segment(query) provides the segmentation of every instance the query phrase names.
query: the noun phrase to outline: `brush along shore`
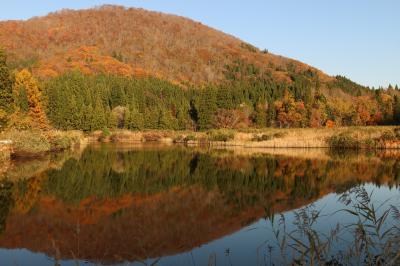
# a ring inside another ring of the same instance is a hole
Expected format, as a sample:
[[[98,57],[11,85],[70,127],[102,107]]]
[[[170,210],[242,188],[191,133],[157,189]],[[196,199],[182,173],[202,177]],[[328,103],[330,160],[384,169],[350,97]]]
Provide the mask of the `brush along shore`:
[[[130,143],[145,142],[180,143],[191,145],[206,145],[214,147],[222,147],[235,146],[247,148],[324,148],[347,149],[400,149],[400,128],[391,126],[379,126],[375,127],[359,127],[325,128],[316,129],[312,128],[297,128],[277,129],[273,128],[259,129],[244,129],[238,130],[222,129],[199,132],[189,131],[167,131],[149,130],[145,131],[107,130],[85,133],[78,131],[61,131],[51,130],[47,131],[33,130],[20,131],[16,130],[4,132],[0,135],[0,149],[1,153],[0,160],[7,160],[13,157],[36,157],[51,152],[64,150],[79,146],[84,147],[87,143],[96,142]]]
[[[37,129],[31,130],[13,130],[9,130],[0,134],[0,161],[5,161],[14,158],[25,158],[38,157],[46,154],[50,152],[60,151],[79,146],[85,145],[86,139],[83,133],[79,131],[69,131],[47,130],[45,131]]]
[[[332,128],[322,128],[318,129],[310,128],[299,128],[277,129],[273,128],[259,129],[249,129],[235,130],[225,129],[211,130],[202,132],[184,131],[138,131],[118,130],[106,133],[99,131],[89,134],[89,141],[94,141],[122,143],[140,142],[184,143],[190,145],[231,146],[237,146],[253,148],[332,148],[355,149],[396,149],[400,148],[400,128],[389,126],[378,126],[376,127],[354,127]]]

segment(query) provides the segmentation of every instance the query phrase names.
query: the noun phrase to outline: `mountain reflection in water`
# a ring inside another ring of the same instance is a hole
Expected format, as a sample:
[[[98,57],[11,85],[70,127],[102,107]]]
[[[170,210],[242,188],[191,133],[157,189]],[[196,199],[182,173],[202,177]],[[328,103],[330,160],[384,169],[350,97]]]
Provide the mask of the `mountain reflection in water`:
[[[374,191],[383,202],[390,195],[392,204],[399,206],[397,185],[400,180],[400,156],[396,154],[356,154],[323,152],[323,156],[296,156],[253,153],[172,146],[152,146],[136,147],[102,145],[89,147],[79,154],[71,152],[50,156],[41,160],[18,162],[3,174],[0,189],[0,260],[21,265],[31,265],[34,260],[41,265],[73,265],[87,261],[96,264],[117,264],[127,262],[151,263],[155,261],[160,265],[205,265],[222,260],[222,265],[269,264],[267,240],[272,237],[271,232],[264,232],[268,219],[282,213],[287,213],[294,222],[296,216],[291,211],[312,203],[334,213],[340,207],[335,193],[343,193],[361,184],[367,184],[368,191]],[[331,225],[344,219],[340,213],[330,217]],[[260,247],[264,255],[260,257]]]

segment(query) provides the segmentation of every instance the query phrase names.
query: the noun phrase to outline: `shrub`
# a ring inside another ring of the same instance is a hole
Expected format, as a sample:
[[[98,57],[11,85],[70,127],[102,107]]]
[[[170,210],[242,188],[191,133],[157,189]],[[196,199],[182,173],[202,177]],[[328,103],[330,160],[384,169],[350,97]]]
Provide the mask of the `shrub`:
[[[67,136],[68,135],[62,134],[57,134],[50,139],[51,150],[54,151],[62,150],[70,148],[72,145],[72,139]]]
[[[397,139],[400,139],[400,128],[396,128],[392,131],[394,131],[394,135],[395,135]]]
[[[51,150],[51,146],[50,143],[43,132],[39,130],[29,130],[21,131],[17,130],[13,130],[6,133],[5,136],[13,142],[13,148],[15,156],[32,156],[38,154],[47,152]]]
[[[148,133],[144,133],[143,136],[144,141],[149,142],[151,142],[160,141],[160,140],[163,136],[160,134],[156,132],[146,132]]]
[[[196,141],[196,136],[192,134],[188,135],[184,138],[185,143],[186,142],[191,141]]]
[[[210,140],[213,141],[219,141],[226,142],[234,139],[234,134],[232,131],[222,130],[217,130],[213,131],[207,132],[207,136],[208,135]]]
[[[82,132],[80,131],[68,131],[63,133],[70,139],[71,145],[71,146],[80,145],[81,142],[84,138],[84,136]]]
[[[273,136],[265,134],[259,135],[255,134],[252,139],[252,141],[256,141],[258,142],[271,140],[273,137]]]
[[[388,141],[392,141],[397,139],[396,135],[394,131],[384,131],[380,137],[379,136],[379,140]]]
[[[332,136],[327,138],[326,141],[331,148],[357,148],[355,149],[361,148],[360,142],[355,138],[349,134],[344,133],[340,133],[342,134]]]
[[[274,134],[273,133],[273,138],[282,138],[286,136],[287,134],[287,132],[278,132]]]
[[[173,139],[174,144],[175,143],[181,143],[185,141],[184,137],[181,135],[179,135],[177,136]]]
[[[108,128],[104,128],[102,131],[104,137],[107,137],[111,135],[111,134]]]
[[[4,145],[3,147],[0,143],[0,163],[3,161],[9,160],[10,158],[10,147]],[[0,169],[1,169],[1,165],[0,164]]]
[[[372,139],[365,139],[363,145],[364,143],[365,148],[369,149],[376,148],[376,141]]]

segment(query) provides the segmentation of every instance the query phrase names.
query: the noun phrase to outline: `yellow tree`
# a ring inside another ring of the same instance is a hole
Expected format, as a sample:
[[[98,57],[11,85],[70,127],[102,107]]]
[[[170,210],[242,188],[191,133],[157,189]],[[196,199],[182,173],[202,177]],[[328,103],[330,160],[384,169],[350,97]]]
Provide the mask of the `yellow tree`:
[[[40,128],[44,129],[48,128],[48,121],[41,102],[41,93],[38,86],[37,82],[29,71],[24,69],[15,75],[15,81],[13,91],[14,96],[16,105],[15,107],[17,111],[28,111],[28,114],[32,119]],[[25,105],[27,110],[24,110]]]

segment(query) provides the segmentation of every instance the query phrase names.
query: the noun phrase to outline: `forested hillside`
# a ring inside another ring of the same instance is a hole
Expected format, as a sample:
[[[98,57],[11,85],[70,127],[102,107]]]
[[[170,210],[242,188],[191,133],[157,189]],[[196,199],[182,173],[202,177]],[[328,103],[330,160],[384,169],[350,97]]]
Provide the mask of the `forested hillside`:
[[[77,11],[67,10],[24,21],[0,21],[0,44],[3,49],[0,53],[0,121],[3,127],[16,127],[22,129],[33,127],[91,131],[105,128],[199,130],[218,128],[274,127],[328,127],[356,125],[398,124],[400,120],[399,88],[378,89],[374,90],[357,84],[342,76],[331,77],[312,67],[297,61],[272,54],[226,34],[185,18],[137,9],[111,6],[104,6],[99,8]]]
[[[6,21],[0,23],[0,42],[9,53],[10,61],[19,66],[32,67],[35,73],[44,77],[52,76],[76,67],[81,67],[96,72],[92,67],[98,61],[102,61],[106,72],[112,70],[112,58],[139,71],[147,72],[167,80],[182,84],[204,84],[220,82],[224,80],[224,68],[238,59],[251,63],[265,70],[269,70],[277,80],[289,81],[290,77],[286,72],[287,64],[292,63],[294,68],[300,71],[309,67],[299,62],[264,52],[238,39],[188,19],[180,17],[138,9],[113,6],[104,6],[93,9],[76,11],[66,10],[50,14],[45,17],[33,18],[26,21]],[[119,74],[126,74],[123,70]],[[325,75],[323,79],[330,79]]]

